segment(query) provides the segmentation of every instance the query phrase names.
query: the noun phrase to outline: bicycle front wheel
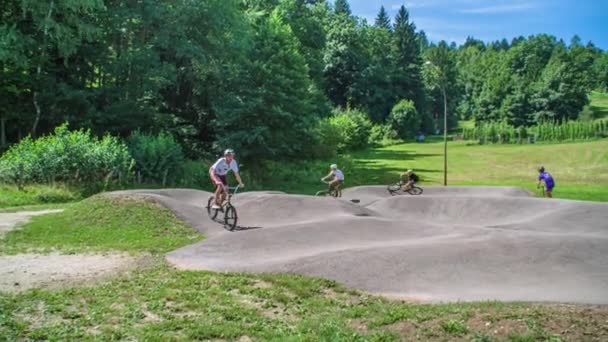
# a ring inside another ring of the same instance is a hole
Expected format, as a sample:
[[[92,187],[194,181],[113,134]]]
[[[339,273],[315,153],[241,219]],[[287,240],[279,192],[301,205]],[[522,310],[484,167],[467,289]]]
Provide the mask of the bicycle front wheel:
[[[224,223],[227,228],[231,231],[232,231],[236,228],[238,219],[236,209],[232,205],[228,205],[225,209],[224,219]]]
[[[217,217],[218,211],[217,209],[213,209],[212,207],[215,203],[215,199],[214,196],[211,196],[208,200],[207,206],[206,208],[209,216],[213,221]]]
[[[412,195],[421,195],[423,193],[423,189],[419,187],[413,186],[412,188],[408,190],[408,194],[409,193]]]

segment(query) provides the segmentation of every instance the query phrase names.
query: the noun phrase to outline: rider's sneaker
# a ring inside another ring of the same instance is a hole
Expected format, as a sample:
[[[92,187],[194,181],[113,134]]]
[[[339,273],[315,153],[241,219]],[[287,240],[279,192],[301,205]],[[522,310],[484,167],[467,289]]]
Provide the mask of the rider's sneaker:
[[[216,210],[222,209],[221,208],[219,205],[215,204],[213,204],[211,208],[211,209]]]

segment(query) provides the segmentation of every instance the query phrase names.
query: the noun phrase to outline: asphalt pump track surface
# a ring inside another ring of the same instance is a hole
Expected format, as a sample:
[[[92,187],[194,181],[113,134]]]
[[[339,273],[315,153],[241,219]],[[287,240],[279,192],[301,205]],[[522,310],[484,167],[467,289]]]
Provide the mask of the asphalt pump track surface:
[[[351,287],[390,297],[431,302],[475,301],[486,300],[608,304],[608,204],[579,201],[535,198],[523,189],[508,187],[425,187],[423,196],[390,196],[384,186],[363,186],[344,190],[342,199],[285,194],[278,192],[245,192],[232,197],[239,217],[237,230],[230,232],[208,217],[205,207],[211,193],[186,189],[144,190],[111,193],[115,195],[135,193],[156,199],[207,237],[204,241],[178,249],[165,255],[168,262],[179,269],[239,272],[285,272],[332,279]]]

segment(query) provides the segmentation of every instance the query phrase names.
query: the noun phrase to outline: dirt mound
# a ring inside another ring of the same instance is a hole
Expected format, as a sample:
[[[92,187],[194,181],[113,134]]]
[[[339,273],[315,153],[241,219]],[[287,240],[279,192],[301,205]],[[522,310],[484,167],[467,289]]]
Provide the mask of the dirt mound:
[[[386,295],[435,301],[507,300],[574,302],[607,304],[608,298],[608,204],[532,198],[526,190],[506,187],[426,187],[423,196],[389,196],[384,185],[343,190],[343,199],[324,198],[264,192],[250,192],[237,195],[233,201],[238,210],[240,231],[227,232],[216,222],[209,220],[204,210],[209,193],[183,190],[141,191],[136,193],[156,198],[209,237],[205,241],[168,253],[167,260],[178,268],[226,271],[274,272],[291,272],[334,279],[357,288]],[[360,204],[352,203],[351,199],[360,199]]]

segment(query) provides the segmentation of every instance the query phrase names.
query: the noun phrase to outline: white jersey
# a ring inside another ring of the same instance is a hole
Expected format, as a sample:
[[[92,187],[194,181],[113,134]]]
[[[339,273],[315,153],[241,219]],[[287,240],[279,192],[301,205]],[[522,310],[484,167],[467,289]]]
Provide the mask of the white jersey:
[[[338,169],[337,168],[334,172],[335,179],[337,179],[343,181],[344,181],[344,175],[342,171]]]
[[[217,175],[223,176],[225,175],[231,170],[236,173],[240,172],[239,171],[237,162],[233,159],[230,163],[230,165],[229,165],[224,157],[218,159],[211,167]]]

